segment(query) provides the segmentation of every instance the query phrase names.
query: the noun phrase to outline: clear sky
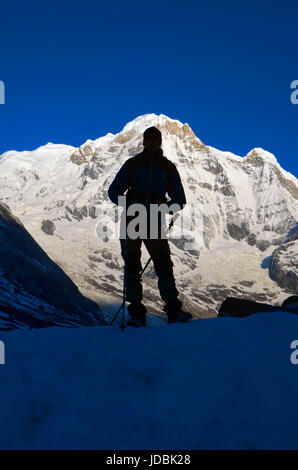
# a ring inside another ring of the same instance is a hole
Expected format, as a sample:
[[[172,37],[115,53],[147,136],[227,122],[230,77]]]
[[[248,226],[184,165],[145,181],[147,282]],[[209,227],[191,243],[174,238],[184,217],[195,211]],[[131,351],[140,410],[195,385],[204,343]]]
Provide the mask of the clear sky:
[[[290,103],[291,82],[298,79],[298,0],[252,0],[248,2],[225,0],[128,0],[124,1],[112,0],[59,0],[17,1],[1,2],[0,55],[0,78],[6,85],[6,105],[0,105],[0,153],[11,149],[30,150],[48,142],[63,143],[78,146],[89,138],[95,139],[109,132],[116,133],[129,121],[142,114],[150,113],[163,114],[189,124],[199,138],[206,144],[244,156],[253,147],[261,147],[275,154],[284,169],[298,176],[298,106]]]

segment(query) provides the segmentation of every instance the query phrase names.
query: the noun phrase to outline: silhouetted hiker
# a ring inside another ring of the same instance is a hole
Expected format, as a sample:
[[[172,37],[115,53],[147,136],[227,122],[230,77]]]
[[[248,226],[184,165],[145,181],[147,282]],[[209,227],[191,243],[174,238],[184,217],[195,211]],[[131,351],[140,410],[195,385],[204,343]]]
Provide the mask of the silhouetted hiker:
[[[126,301],[131,302],[127,309],[131,317],[128,324],[135,326],[145,326],[147,309],[142,303],[143,292],[140,274],[142,269],[141,260],[141,244],[144,243],[153,261],[155,270],[158,277],[158,285],[161,297],[165,303],[164,310],[168,314],[168,322],[186,321],[192,318],[190,314],[182,311],[182,303],[178,298],[179,293],[176,287],[173,272],[173,265],[168,240],[160,234],[165,220],[160,216],[158,220],[158,235],[153,239],[150,230],[150,204],[167,204],[168,208],[171,204],[176,204],[176,211],[181,210],[186,202],[185,194],[180,177],[175,165],[163,156],[163,151],[160,147],[162,142],[161,132],[154,126],[146,129],[143,135],[143,151],[125,162],[115,177],[108,190],[108,195],[112,202],[119,205],[118,197],[123,196],[126,191],[126,214],[130,205],[137,203],[147,207],[147,219],[148,223],[145,237],[141,233],[138,238],[133,239],[126,234],[126,238],[121,239],[121,253],[126,266]],[[130,221],[134,219],[135,215],[126,217],[126,230]],[[171,200],[166,200],[166,192]]]

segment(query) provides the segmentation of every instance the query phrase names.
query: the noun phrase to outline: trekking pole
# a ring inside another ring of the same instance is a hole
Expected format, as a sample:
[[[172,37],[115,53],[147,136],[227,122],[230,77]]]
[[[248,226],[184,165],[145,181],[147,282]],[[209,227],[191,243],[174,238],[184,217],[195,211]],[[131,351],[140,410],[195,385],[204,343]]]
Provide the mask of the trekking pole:
[[[122,322],[120,326],[120,327],[122,331],[123,332],[125,328],[125,309],[126,291],[127,271],[126,267],[127,251],[128,240],[127,239],[127,232],[126,235],[125,245],[124,254],[124,273],[123,292],[123,297],[122,302],[119,308],[115,314],[111,322],[110,321],[110,325],[112,325],[120,312],[122,309]]]
[[[124,273],[124,280],[123,297],[123,301],[119,308],[115,314],[111,322],[110,321],[110,325],[112,325],[122,309],[122,322],[120,326],[121,330],[124,331],[125,327],[124,315],[125,309],[126,284],[126,266],[125,266]],[[168,227],[165,234],[169,233],[172,228],[175,221],[179,216],[178,212],[172,218]],[[140,274],[140,278],[141,277],[150,263],[152,259],[151,257],[150,257],[142,270]],[[125,258],[125,265],[126,265],[126,259],[127,243],[127,239],[126,237]]]
[[[165,233],[169,233],[171,229],[172,228],[175,221],[179,216],[179,214],[178,213],[173,216],[169,225]],[[142,276],[150,262],[151,262],[152,258],[150,257],[146,263],[140,274],[140,276]]]
[[[124,255],[124,274],[123,293],[122,312],[122,322],[120,326],[122,332],[124,332],[125,326],[126,328],[125,321],[125,308],[126,294],[127,274],[127,250],[128,242],[127,231],[126,234],[125,246]]]

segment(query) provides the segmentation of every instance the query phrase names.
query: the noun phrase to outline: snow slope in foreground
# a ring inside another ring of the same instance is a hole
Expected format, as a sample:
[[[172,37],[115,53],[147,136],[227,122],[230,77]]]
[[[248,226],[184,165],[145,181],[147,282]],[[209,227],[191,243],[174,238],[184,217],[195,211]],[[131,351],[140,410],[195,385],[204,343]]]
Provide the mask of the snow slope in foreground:
[[[298,337],[298,316],[279,312],[272,314],[260,314],[243,319],[223,318],[196,320],[188,324],[163,325],[159,327],[138,329],[128,328],[122,334],[119,327],[52,328],[35,331],[18,331],[1,333],[0,338],[6,346],[6,365],[0,367],[1,384],[0,393],[0,449],[263,449],[298,449],[298,367],[290,363],[290,343]]]

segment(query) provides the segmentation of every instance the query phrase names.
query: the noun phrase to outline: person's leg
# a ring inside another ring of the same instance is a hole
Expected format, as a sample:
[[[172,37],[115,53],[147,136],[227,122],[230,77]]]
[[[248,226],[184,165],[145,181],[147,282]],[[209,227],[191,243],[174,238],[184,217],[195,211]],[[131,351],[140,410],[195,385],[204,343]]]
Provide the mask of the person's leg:
[[[164,310],[165,310],[169,316],[173,311],[173,314],[181,311],[182,303],[178,298],[179,293],[176,287],[173,271],[173,263],[171,259],[170,247],[167,239],[148,239],[143,241],[152,259],[155,270],[158,277],[158,285],[161,297],[165,304]]]
[[[132,240],[127,237],[127,240],[123,239],[120,240],[121,246],[121,254],[126,265],[126,301],[131,302],[128,307],[128,311],[132,317],[144,318],[146,313],[146,309],[142,302],[142,298],[143,294],[140,273],[142,269],[141,260],[141,245],[142,241],[140,239]]]

